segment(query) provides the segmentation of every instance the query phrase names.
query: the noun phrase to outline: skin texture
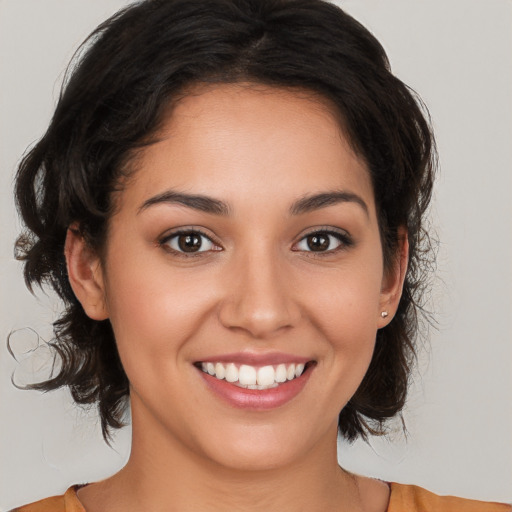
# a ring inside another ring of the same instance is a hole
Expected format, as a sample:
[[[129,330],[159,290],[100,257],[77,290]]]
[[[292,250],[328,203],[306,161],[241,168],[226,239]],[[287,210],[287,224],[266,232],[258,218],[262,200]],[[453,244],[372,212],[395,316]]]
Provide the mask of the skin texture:
[[[68,233],[66,251],[70,281],[87,314],[96,319],[111,319],[122,362],[130,382],[133,431],[132,452],[126,467],[108,480],[82,488],[78,495],[89,512],[128,510],[322,510],[385,510],[389,491],[384,484],[347,474],[336,464],[337,415],[358,387],[370,363],[377,330],[390,322],[399,302],[408,248],[404,243],[395,267],[384,271],[380,238],[371,183],[365,163],[355,155],[325,102],[311,95],[246,84],[199,87],[176,105],[162,128],[158,142],[144,149],[135,162],[136,171],[116,198],[118,208],[111,220],[105,254],[101,261],[72,229]],[[299,394],[282,406],[266,411],[239,409],[223,401],[209,389],[194,363],[226,353],[265,354],[283,352],[314,361],[307,383]],[[228,205],[228,214],[209,213],[175,202],[154,200],[169,191],[212,197]],[[351,199],[297,214],[289,209],[306,196],[333,191],[352,194]],[[200,253],[175,253],[177,239],[168,238],[178,228],[200,229],[204,234]],[[327,229],[342,234],[341,242],[333,235],[326,250],[314,252],[308,244],[307,234]]]

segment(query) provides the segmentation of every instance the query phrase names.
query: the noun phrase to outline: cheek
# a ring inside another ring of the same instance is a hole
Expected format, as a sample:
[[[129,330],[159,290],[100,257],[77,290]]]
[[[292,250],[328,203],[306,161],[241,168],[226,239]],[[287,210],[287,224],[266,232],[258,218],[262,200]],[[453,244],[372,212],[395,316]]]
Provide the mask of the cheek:
[[[333,392],[327,399],[323,407],[334,407],[336,415],[343,408],[356,391],[368,369],[373,354],[378,325],[381,281],[380,265],[372,266],[368,264],[358,267],[352,266],[350,272],[341,271],[317,288],[322,291],[315,294],[315,300],[311,307],[315,324],[322,335],[325,358],[323,359],[330,386],[325,386]]]
[[[331,297],[331,302],[329,309],[325,309],[325,318],[322,323],[324,336],[330,342],[332,353],[332,364],[338,366],[339,373],[347,378],[361,380],[369,365],[374,350],[377,328],[376,310],[379,302],[374,297],[368,297],[359,290],[353,291],[348,287]],[[367,297],[368,300],[358,301],[354,294],[358,292],[360,297]]]
[[[186,348],[186,341],[192,337],[199,327],[205,312],[211,307],[212,295],[208,290],[201,275],[191,279],[180,278],[180,274],[169,270],[169,266],[154,262],[147,258],[138,258],[126,255],[116,259],[107,277],[107,305],[119,352],[127,373],[132,368],[152,367],[173,362],[177,359],[178,352]]]
[[[315,290],[311,295],[311,310],[315,311],[315,318],[318,326],[335,345],[340,344],[348,348],[352,345],[359,346],[362,341],[375,338],[379,318],[378,314],[379,310],[382,275],[381,267],[378,260],[373,264],[361,262],[360,264],[337,270],[331,274],[322,277],[322,281],[318,280]]]

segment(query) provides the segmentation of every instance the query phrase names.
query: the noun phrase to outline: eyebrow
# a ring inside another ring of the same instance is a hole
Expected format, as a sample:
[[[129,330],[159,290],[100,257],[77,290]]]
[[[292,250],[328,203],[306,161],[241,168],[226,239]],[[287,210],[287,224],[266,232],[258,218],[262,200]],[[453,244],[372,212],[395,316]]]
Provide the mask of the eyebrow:
[[[369,213],[368,206],[362,198],[356,194],[346,191],[329,191],[305,196],[294,203],[290,209],[291,215],[300,215],[315,210],[327,207],[341,203],[354,203],[360,206],[368,217]]]
[[[231,208],[227,203],[209,196],[190,194],[170,190],[152,197],[144,202],[139,209],[138,213],[154,205],[161,204],[180,204],[187,207],[207,213],[222,216],[229,216],[231,212]],[[309,212],[341,203],[354,203],[360,206],[367,215],[369,215],[368,206],[361,197],[351,192],[343,191],[330,191],[305,196],[293,203],[289,211],[292,216],[304,214]]]
[[[223,201],[202,195],[193,195],[170,190],[160,194],[159,194],[145,201],[139,209],[139,213],[153,205],[165,203],[176,204],[180,204],[190,208],[211,214],[226,216],[230,215],[230,207]]]

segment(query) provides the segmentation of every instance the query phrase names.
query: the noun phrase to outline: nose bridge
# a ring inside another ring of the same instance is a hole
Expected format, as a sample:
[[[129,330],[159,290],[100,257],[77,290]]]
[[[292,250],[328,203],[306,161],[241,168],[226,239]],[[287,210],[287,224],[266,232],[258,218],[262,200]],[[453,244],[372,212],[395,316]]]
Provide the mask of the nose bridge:
[[[234,254],[233,271],[229,280],[220,315],[221,322],[228,328],[245,330],[254,337],[261,338],[267,337],[284,328],[293,326],[298,318],[298,307],[294,300],[293,287],[284,263],[274,245],[260,241],[249,245]]]

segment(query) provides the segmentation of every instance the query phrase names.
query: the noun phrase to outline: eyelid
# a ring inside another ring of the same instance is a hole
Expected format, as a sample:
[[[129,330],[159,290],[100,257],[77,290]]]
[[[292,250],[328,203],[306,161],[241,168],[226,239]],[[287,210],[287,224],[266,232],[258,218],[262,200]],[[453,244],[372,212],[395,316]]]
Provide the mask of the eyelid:
[[[301,235],[297,242],[292,245],[295,247],[301,242],[311,235],[319,234],[332,235],[340,241],[340,245],[336,248],[325,251],[308,251],[297,249],[291,249],[300,252],[308,253],[308,255],[316,256],[331,255],[339,251],[352,247],[355,243],[350,233],[343,229],[330,226],[320,226],[311,228],[306,232]]]
[[[225,250],[215,237],[208,233],[200,227],[194,226],[182,226],[184,227],[175,228],[158,237],[157,244],[166,250],[178,256],[187,258],[204,256],[212,252],[217,252]],[[307,253],[312,256],[318,256],[329,255],[348,248],[354,245],[354,241],[350,233],[343,229],[331,226],[320,226],[311,228],[301,235],[297,242],[293,244],[292,251]],[[174,249],[168,245],[169,240],[182,234],[190,234],[192,233],[197,234],[209,240],[217,248],[213,249],[188,253]],[[340,245],[334,249],[323,251],[308,251],[294,248],[306,238],[315,234],[322,234],[334,236],[339,240]]]
[[[183,227],[175,228],[158,237],[157,244],[169,252],[175,255],[188,258],[194,257],[203,256],[211,252],[217,252],[223,249],[222,245],[218,242],[214,236],[205,232],[202,228],[194,226],[185,226]],[[168,242],[172,239],[183,234],[196,234],[207,239],[215,246],[220,247],[220,249],[213,249],[188,253],[186,252],[177,250],[169,246]]]

